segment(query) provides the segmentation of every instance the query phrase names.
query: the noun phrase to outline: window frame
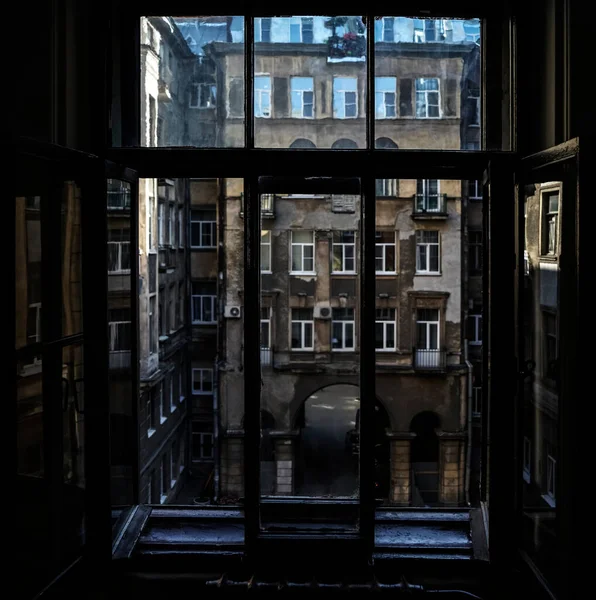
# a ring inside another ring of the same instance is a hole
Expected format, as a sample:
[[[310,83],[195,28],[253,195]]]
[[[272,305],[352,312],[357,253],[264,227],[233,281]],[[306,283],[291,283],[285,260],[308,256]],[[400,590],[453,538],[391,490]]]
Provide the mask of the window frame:
[[[217,249],[217,215],[216,220],[210,221],[200,219],[196,219],[194,213],[205,212],[216,212],[216,209],[212,210],[204,208],[195,208],[197,207],[191,209],[190,231],[190,249]],[[210,231],[211,244],[204,244],[203,240],[205,236],[204,227],[205,224]],[[193,234],[196,230],[193,225],[199,224],[198,230],[199,236],[199,244],[195,245],[195,239]]]
[[[398,267],[397,244],[396,240],[397,238],[397,231],[386,232],[378,229],[375,233],[375,275],[396,275],[398,272]],[[387,260],[386,253],[386,249],[389,245],[393,247],[394,261],[394,271],[381,270],[377,270],[376,265],[376,259],[381,258],[383,266],[385,268]],[[393,243],[377,242],[376,239],[379,233],[393,233]],[[382,249],[381,253],[381,257],[376,256],[378,247]]]
[[[396,119],[398,118],[398,106],[397,77],[387,76],[375,76],[375,114],[374,118],[377,120]],[[394,84],[393,91],[382,90],[378,90],[381,79],[386,80],[392,80]],[[393,115],[387,115],[387,106],[391,106],[391,104],[388,105],[386,101],[386,94],[393,94]],[[382,99],[381,105],[383,109],[381,115],[376,111],[379,105],[378,98]]]
[[[341,230],[333,230],[332,235],[331,267],[330,271],[332,275],[357,275],[357,255],[356,251],[357,237],[357,232],[354,230],[339,231]],[[342,234],[344,233],[352,233],[354,241],[352,242],[336,242],[335,239],[336,234]],[[347,246],[352,247],[353,256],[351,258],[353,264],[353,270],[345,269],[346,263],[351,257],[346,257],[345,251]],[[342,269],[338,270],[334,269],[336,247],[341,249],[341,253],[340,260]]]
[[[191,89],[189,99],[188,107],[193,109],[206,110],[215,109],[217,104],[217,84],[214,82],[197,82],[195,83],[191,83]],[[213,92],[213,105],[208,100],[207,104],[202,101],[204,96],[203,91],[206,88],[210,88],[207,94],[208,98],[211,99],[211,92]],[[193,90],[196,90],[196,103],[193,103]]]
[[[473,332],[473,338],[468,341],[469,345],[476,346],[482,346],[482,340],[483,324],[482,326],[483,316],[481,312],[479,313],[472,313],[468,315],[469,322],[472,324]]]
[[[416,266],[415,275],[428,276],[426,275],[436,276],[442,274],[441,265],[441,231],[439,230],[417,229],[415,238],[416,248]],[[419,241],[419,237],[424,237],[419,235],[428,232],[437,233],[437,242],[431,242]],[[437,270],[431,270],[431,258],[430,247],[435,245],[437,248]],[[420,254],[419,250],[422,246],[426,247],[425,257],[426,269],[420,269]]]
[[[316,103],[314,81],[314,77],[310,76],[290,76],[290,84],[289,88],[290,94],[290,117],[296,119],[316,119]],[[310,80],[310,89],[303,89],[293,90],[293,82],[299,79],[306,79]],[[305,115],[304,107],[311,104],[311,103],[304,103],[304,92],[312,94],[312,114],[311,116]],[[300,104],[299,108],[294,106],[294,94],[298,94],[300,100]]]
[[[315,345],[315,340],[314,311],[311,319],[307,320],[301,319],[294,319],[294,310],[305,310],[303,309],[299,309],[291,308],[290,324],[289,347],[290,352],[310,352],[314,351]],[[300,346],[292,346],[292,332],[294,324],[298,324],[300,327]],[[312,346],[305,346],[306,334],[306,327],[310,325]]]
[[[356,316],[356,312],[354,308],[332,308],[331,333],[331,352],[355,352],[357,349]],[[334,346],[335,332],[336,325],[341,325],[341,344],[339,347]],[[335,318],[335,311],[347,311],[352,310],[352,319],[344,318]],[[346,346],[346,329],[350,326],[352,330],[352,346]]]
[[[264,274],[272,274],[272,230],[262,230],[261,234],[260,249],[260,272]],[[266,248],[268,260],[269,269],[263,269],[263,250],[264,246]],[[264,237],[263,235],[266,231],[267,235],[268,241],[263,241]]]
[[[191,293],[191,319],[193,325],[202,324],[206,324],[210,325],[217,324],[217,295],[203,294],[197,294]],[[203,308],[203,302],[205,298],[211,303],[211,312],[213,317],[210,321],[195,318],[195,299],[199,298],[200,308],[200,316],[203,316],[204,311]]]
[[[413,93],[414,91],[414,108],[413,115],[415,119],[443,119],[443,112],[441,102],[442,97],[441,92],[440,77],[418,77],[414,79]],[[427,80],[433,80],[437,82],[437,89],[430,90],[426,89],[418,90],[418,86],[419,82],[424,82]],[[424,98],[423,107],[424,105],[424,115],[419,114],[418,107],[418,94],[422,94]],[[429,104],[429,94],[437,93],[437,104]],[[435,116],[429,115],[429,106],[436,106],[438,114]]]
[[[358,76],[333,75],[332,89],[333,99],[333,118],[335,119],[344,120],[355,119],[359,118],[358,85]],[[336,83],[340,80],[349,80],[354,82],[355,90],[350,90],[336,89]],[[347,94],[354,94],[354,102],[349,104],[354,106],[354,116],[349,116],[346,114],[348,105],[347,100]],[[343,111],[343,116],[340,115]]]
[[[212,396],[214,392],[213,388],[215,379],[213,369],[208,367],[192,367],[191,376],[191,388],[193,396]],[[200,389],[195,392],[195,372],[199,372],[199,379]],[[204,390],[204,381],[209,381],[212,390]],[[208,372],[209,376],[205,377]]]
[[[375,331],[375,352],[397,352],[397,309],[393,307],[381,308],[377,307],[375,310],[375,327],[380,324],[382,327],[382,333],[383,343],[381,347],[376,347],[376,328]],[[387,346],[387,330],[388,326],[392,326],[393,332],[393,346]],[[394,312],[393,318],[380,318],[379,311],[386,311],[386,310]]]
[[[272,102],[272,79],[270,74],[266,73],[255,73],[254,79],[267,77],[269,81],[269,89],[264,89],[258,88],[254,84],[254,114],[255,118],[263,118],[268,119],[272,118],[273,109]],[[268,114],[264,114],[262,110],[262,97],[265,93],[268,96],[269,108]],[[257,110],[258,106],[260,109],[258,113]],[[257,98],[260,100],[257,102]]]
[[[315,230],[290,230],[290,264],[289,275],[316,275],[315,252],[316,241]],[[294,242],[294,234],[297,233],[311,233],[312,239],[312,243],[298,242]],[[300,256],[301,270],[294,270],[294,248],[300,248]],[[312,250],[312,257],[305,259],[304,252],[305,247],[310,247]],[[305,270],[304,268],[306,260],[312,260],[312,270]]]

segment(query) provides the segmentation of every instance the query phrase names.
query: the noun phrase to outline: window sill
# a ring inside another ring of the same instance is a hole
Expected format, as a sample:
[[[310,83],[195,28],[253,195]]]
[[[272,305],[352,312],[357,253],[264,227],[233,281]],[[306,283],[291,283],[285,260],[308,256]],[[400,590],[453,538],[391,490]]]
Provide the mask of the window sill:
[[[160,419],[160,425],[162,425],[167,421],[167,417],[165,417],[161,416]]]
[[[217,250],[217,246],[190,246],[191,251],[192,250],[196,250],[209,251]]]
[[[314,347],[310,348],[291,348],[290,351],[293,352],[299,352],[297,353],[304,352],[314,352]]]
[[[128,275],[131,273],[130,269],[126,270],[114,271],[110,271],[109,270],[108,275]]]
[[[396,271],[375,271],[375,274],[378,276],[394,276],[398,274]]]
[[[160,504],[164,504],[167,499],[167,495],[162,495],[164,494],[160,495]]]
[[[469,345],[472,346],[482,346],[482,341],[469,341]]]
[[[396,348],[377,348],[376,347],[375,352],[386,353],[394,353],[396,352]]]
[[[177,482],[177,479],[173,479],[171,480],[170,489],[173,489],[175,486]]]
[[[176,411],[177,407],[174,403],[173,405],[170,405],[170,414],[174,413]]]
[[[333,271],[332,270],[331,275],[357,275],[357,272],[355,271]]]
[[[204,322],[202,321],[192,321],[192,325],[217,325],[217,321]]]
[[[182,403],[185,401],[185,396],[180,396],[179,398],[179,402]]]
[[[289,274],[291,276],[316,276],[316,272],[302,272],[290,271]]]
[[[556,508],[556,501],[553,497],[548,494],[545,494],[541,496],[544,501],[552,508]]]
[[[333,348],[330,350],[334,353],[347,353],[354,352],[357,350],[354,348]]]
[[[150,428],[149,430],[148,428],[147,434],[148,438],[152,437],[156,432],[156,429]]]
[[[441,276],[441,272],[415,272],[415,276],[435,276],[433,277]]]
[[[263,274],[272,274],[272,271],[268,270],[270,271],[261,270],[260,273]]]

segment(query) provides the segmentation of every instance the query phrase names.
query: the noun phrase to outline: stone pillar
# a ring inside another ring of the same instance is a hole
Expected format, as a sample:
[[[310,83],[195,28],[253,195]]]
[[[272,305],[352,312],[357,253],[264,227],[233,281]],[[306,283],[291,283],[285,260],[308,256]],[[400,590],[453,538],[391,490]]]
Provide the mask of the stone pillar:
[[[244,493],[244,445],[243,440],[244,434],[244,430],[227,430],[221,444],[220,470],[221,488],[221,496],[225,497],[240,498]]]
[[[465,491],[464,487],[465,483],[465,437],[463,433],[452,433],[442,432],[438,434],[440,446],[440,465],[439,502],[445,506],[457,506],[462,504],[465,500]]]
[[[299,433],[293,432],[272,431],[269,436],[273,437],[275,457],[275,466],[276,470],[275,477],[275,495],[293,495],[295,486],[294,474],[295,470],[295,439]]]
[[[390,440],[390,475],[389,498],[390,504],[406,506],[410,505],[411,499],[411,470],[410,457],[411,441],[416,434],[408,432],[387,432],[387,435]]]

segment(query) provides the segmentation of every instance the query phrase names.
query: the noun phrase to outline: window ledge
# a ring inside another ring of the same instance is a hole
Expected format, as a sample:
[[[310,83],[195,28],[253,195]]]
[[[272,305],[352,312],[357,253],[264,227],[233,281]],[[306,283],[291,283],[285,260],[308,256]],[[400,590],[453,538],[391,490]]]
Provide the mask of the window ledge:
[[[543,494],[541,497],[550,507],[555,508],[556,506],[556,500],[551,495],[547,494]]]
[[[291,271],[290,270],[289,275],[294,276],[305,276],[303,275],[310,276],[316,276],[316,272],[305,272],[295,271]]]
[[[441,276],[441,272],[415,272],[414,276],[435,276],[433,277]]]
[[[396,271],[377,271],[374,273],[378,276],[394,276],[398,274]]]
[[[176,411],[177,407],[175,404],[171,404],[170,407],[170,412],[171,414]]]
[[[177,479],[172,479],[171,482],[170,489],[174,488],[177,482]]]
[[[179,402],[181,403],[185,401],[185,396],[180,396],[179,398]]]
[[[164,504],[167,499],[167,495],[162,495],[164,494],[160,495],[160,504]]]
[[[156,429],[152,428],[149,428],[147,434],[148,438],[152,437],[156,432]]]
[[[164,424],[167,420],[167,417],[160,416],[160,424]]]
[[[357,275],[357,272],[355,271],[333,271],[332,270],[331,275]]]

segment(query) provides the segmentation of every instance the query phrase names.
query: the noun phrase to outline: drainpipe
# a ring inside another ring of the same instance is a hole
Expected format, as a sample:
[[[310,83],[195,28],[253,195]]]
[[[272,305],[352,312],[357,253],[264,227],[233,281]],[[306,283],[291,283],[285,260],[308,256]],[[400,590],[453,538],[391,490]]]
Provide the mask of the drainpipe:
[[[473,367],[471,363],[468,359],[468,341],[467,338],[464,342],[465,362],[468,369],[467,404],[467,441],[466,456],[465,479],[465,487],[466,501],[467,505],[470,505],[470,489],[469,491],[471,472],[471,461],[472,439],[472,396],[473,390],[472,386],[473,380]]]

